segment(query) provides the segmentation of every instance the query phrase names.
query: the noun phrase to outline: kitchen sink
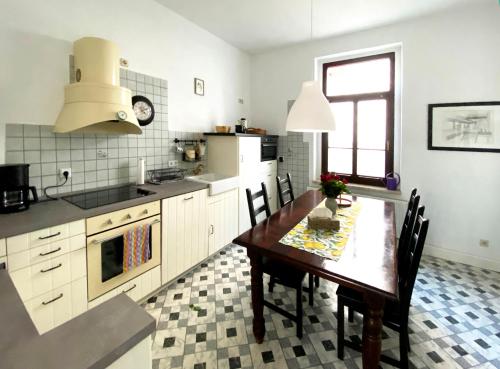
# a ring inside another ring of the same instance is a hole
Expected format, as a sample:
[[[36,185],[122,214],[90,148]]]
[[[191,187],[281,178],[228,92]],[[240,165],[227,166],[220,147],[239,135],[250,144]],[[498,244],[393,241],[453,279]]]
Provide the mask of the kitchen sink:
[[[209,186],[209,195],[215,195],[225,192],[238,187],[238,177],[232,177],[214,173],[209,173],[205,174],[186,177],[187,180],[208,184]]]

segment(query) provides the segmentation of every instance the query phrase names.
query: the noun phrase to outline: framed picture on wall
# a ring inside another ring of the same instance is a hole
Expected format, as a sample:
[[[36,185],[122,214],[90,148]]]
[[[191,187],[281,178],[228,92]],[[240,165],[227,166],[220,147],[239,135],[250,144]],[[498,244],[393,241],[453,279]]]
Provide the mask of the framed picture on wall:
[[[200,79],[196,78],[194,78],[194,90],[195,94],[202,96],[204,96],[204,81]]]
[[[468,151],[491,152],[500,152],[500,102],[496,101],[494,102],[479,102],[457,103],[429,104],[428,109],[428,150],[434,150]]]

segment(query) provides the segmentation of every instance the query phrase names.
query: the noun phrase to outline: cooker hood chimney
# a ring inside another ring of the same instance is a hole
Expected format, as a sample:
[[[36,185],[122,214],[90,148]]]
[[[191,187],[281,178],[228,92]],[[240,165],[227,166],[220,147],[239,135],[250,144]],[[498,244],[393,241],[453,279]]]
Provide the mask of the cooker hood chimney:
[[[55,124],[54,132],[63,133],[76,131],[81,132],[119,134],[141,134],[142,132],[132,108],[131,97],[131,91],[126,88],[120,87],[120,59],[118,46],[108,40],[92,37],[85,37],[74,42],[74,54],[75,82],[65,86],[65,99],[64,104]]]

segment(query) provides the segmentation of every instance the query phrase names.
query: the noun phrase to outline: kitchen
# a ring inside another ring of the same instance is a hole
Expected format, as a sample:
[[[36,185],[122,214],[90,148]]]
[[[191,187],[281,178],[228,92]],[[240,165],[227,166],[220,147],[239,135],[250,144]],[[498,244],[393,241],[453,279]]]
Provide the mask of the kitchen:
[[[352,36],[310,35],[315,1],[290,5],[290,13],[278,4],[240,5],[233,22],[194,9],[175,0],[85,2],[54,0],[43,4],[22,0],[2,2],[5,19],[0,28],[0,80],[0,253],[0,353],[0,368],[208,368],[361,366],[362,355],[349,349],[344,365],[337,355],[334,285],[324,277],[314,288],[314,306],[304,306],[304,339],[299,339],[294,322],[264,308],[266,338],[262,344],[256,330],[252,262],[240,236],[252,227],[247,189],[254,195],[265,185],[270,214],[278,213],[285,225],[288,214],[282,208],[276,177],[285,180],[290,173],[296,200],[320,185],[322,137],[309,133],[287,131],[286,122],[303,81],[322,78],[318,57],[391,46],[396,55],[394,165],[391,171],[403,174],[392,189],[349,183],[352,193],[395,203],[395,222],[399,231],[412,186],[418,186],[422,197],[433,201],[426,211],[435,219],[424,254],[425,270],[432,270],[433,261],[449,274],[466,274],[470,264],[485,282],[484,290],[493,292],[498,268],[495,238],[486,224],[476,224],[473,232],[451,232],[447,224],[464,224],[464,213],[452,196],[464,190],[447,176],[458,161],[472,173],[493,165],[495,153],[472,162],[424,156],[438,154],[423,149],[427,103],[445,100],[493,101],[498,91],[491,82],[480,86],[462,76],[465,65],[472,63],[479,70],[494,70],[489,61],[455,58],[449,75],[461,88],[420,95],[417,80],[428,74],[420,55],[430,54],[411,29],[438,29],[455,48],[456,37],[441,28],[449,21],[456,25],[471,11],[495,34],[497,18],[491,4],[468,8],[458,0],[440,2],[452,15],[429,5],[428,13],[413,13],[415,20],[393,19],[384,28],[373,22],[375,35],[351,28]],[[429,320],[450,334],[441,324],[421,311],[428,297],[417,281],[411,325],[412,364],[434,368],[441,357],[455,362],[456,358],[431,337],[420,342]],[[252,28],[244,14],[247,10],[273,29],[277,14],[297,20],[300,37],[289,31],[259,38],[266,26]],[[482,335],[474,348],[484,359],[468,359],[472,365],[495,363],[493,337]],[[295,294],[277,284],[273,293],[264,292],[287,311],[296,311]],[[420,156],[433,165],[427,169],[447,182],[446,191],[430,182],[420,169]],[[437,56],[436,69],[430,72],[436,79],[444,67],[445,52],[436,45],[428,46]],[[478,206],[467,198],[460,201],[469,211],[468,221],[483,216]],[[485,197],[497,184],[495,178],[477,193],[478,201],[489,204]],[[348,327],[361,336],[362,320],[357,315]],[[484,37],[481,21],[473,21],[471,33]],[[482,295],[488,319],[493,319],[493,305]],[[382,340],[392,352],[397,338],[391,334]],[[240,25],[224,33],[218,26],[235,22]],[[403,50],[398,41],[405,42],[405,68],[399,71]],[[221,13],[225,0],[212,4]],[[406,95],[397,95],[404,78]],[[487,208],[488,218],[495,218],[496,209]],[[140,237],[144,240],[140,256],[136,255]],[[472,50],[484,52],[480,45],[467,44]],[[287,33],[288,44],[276,41]],[[437,215],[450,213],[453,221]],[[273,239],[272,231],[260,239]],[[254,204],[258,211],[265,201]]]

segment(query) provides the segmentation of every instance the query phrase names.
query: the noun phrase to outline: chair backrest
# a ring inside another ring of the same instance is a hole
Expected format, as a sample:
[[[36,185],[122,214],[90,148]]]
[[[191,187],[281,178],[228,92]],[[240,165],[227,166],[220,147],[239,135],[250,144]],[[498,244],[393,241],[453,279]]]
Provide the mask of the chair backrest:
[[[271,215],[270,207],[269,206],[267,190],[266,186],[262,181],[261,186],[261,190],[253,194],[249,188],[246,189],[247,200],[249,209],[250,220],[253,228],[257,223],[256,219],[259,214],[265,211],[267,218]],[[263,198],[263,205],[256,209],[255,210],[254,201],[261,197]]]
[[[294,196],[292,184],[291,177],[290,173],[287,173],[287,178],[282,179],[278,176],[276,177],[278,193],[280,203],[280,207],[282,207],[291,202],[295,200]],[[288,196],[288,200],[285,200],[286,196]]]
[[[416,221],[412,231],[405,263],[407,267],[406,277],[401,279],[399,282],[399,288],[401,312],[405,317],[408,314],[410,305],[411,298],[422,254],[429,225],[429,220],[424,218],[423,217],[424,207],[419,207]]]
[[[406,252],[411,234],[412,229],[414,225],[416,219],[418,206],[420,200],[420,196],[416,194],[416,189],[414,189],[411,194],[408,204],[403,223],[401,229],[398,246],[398,250],[397,257],[398,263],[403,262],[402,258]]]

